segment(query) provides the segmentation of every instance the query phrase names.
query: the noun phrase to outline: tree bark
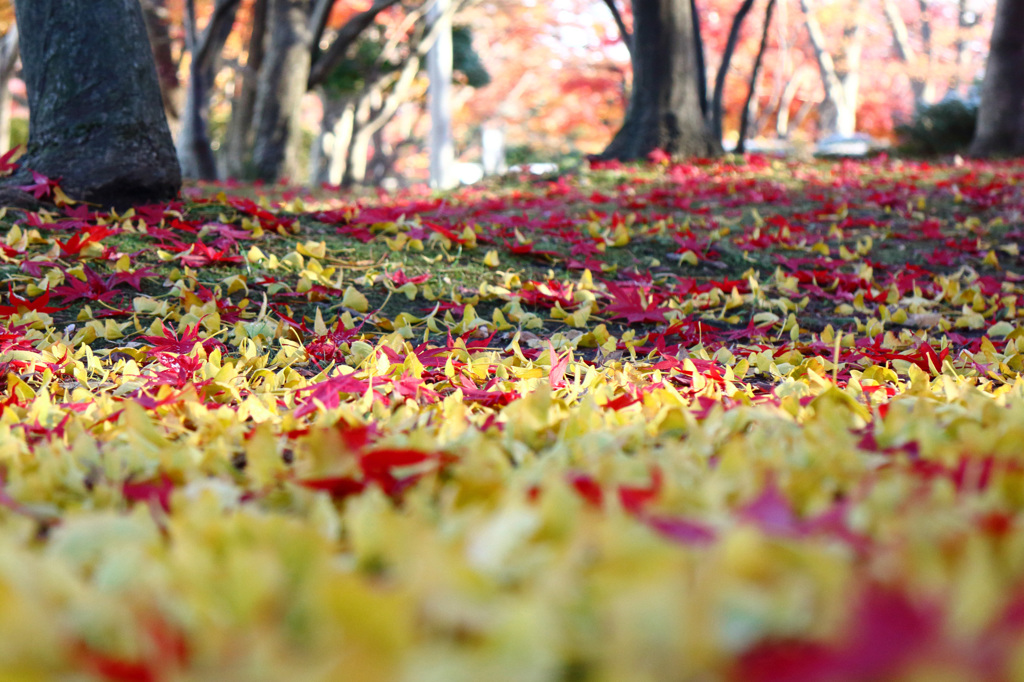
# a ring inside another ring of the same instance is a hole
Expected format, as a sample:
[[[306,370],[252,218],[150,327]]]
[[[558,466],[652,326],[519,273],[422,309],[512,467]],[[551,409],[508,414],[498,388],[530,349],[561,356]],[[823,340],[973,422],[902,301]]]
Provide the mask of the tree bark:
[[[9,87],[10,78],[14,74],[15,66],[19,56],[19,42],[17,26],[12,25],[0,41],[0,153],[6,153],[11,148],[11,139],[12,99]]]
[[[608,7],[619,32],[621,38],[628,51],[632,56],[633,43],[632,34],[626,26],[622,16],[616,4],[616,0],[604,0],[604,4]]]
[[[286,174],[295,170],[294,161],[295,139],[299,134],[297,123],[298,106],[307,88],[311,57],[310,49],[311,33],[308,23],[311,9],[310,0],[268,0],[269,43],[260,74],[253,121],[254,131],[253,166],[256,178],[268,182],[276,181],[284,168]]]
[[[755,0],[744,0],[734,17],[723,53],[722,60],[717,73],[713,95],[710,121],[709,125],[712,133],[716,139],[721,140],[723,135],[723,104],[725,81],[729,66],[739,38],[739,34],[743,23],[747,15],[753,6]]]
[[[750,78],[748,92],[741,115],[736,149],[737,153],[745,153],[752,102],[755,96],[760,69],[769,39],[769,34],[776,0],[769,0],[766,7],[762,35]]]
[[[324,116],[321,129],[311,161],[310,186],[314,186],[324,183],[335,185],[341,185],[346,172],[350,144],[353,136],[355,104],[351,97],[331,98],[321,92],[321,99],[324,109]]]
[[[707,129],[701,109],[698,80],[704,77],[698,70],[694,30],[695,18],[691,11],[691,0],[634,0],[634,21],[633,86],[624,124],[600,157],[626,160],[642,158],[658,148],[672,154],[688,156],[710,156],[721,152],[720,143]]]
[[[821,136],[836,134],[846,137],[852,136],[856,131],[856,122],[860,74],[860,66],[863,44],[863,26],[862,15],[864,0],[853,0],[854,10],[844,29],[843,43],[837,57],[833,57],[826,46],[826,38],[809,5],[808,0],[799,0],[805,15],[805,26],[818,63],[825,94],[825,98],[820,107],[819,124]]]
[[[166,115],[172,128],[176,125],[179,115],[179,105],[178,96],[181,85],[177,76],[177,64],[172,54],[171,47],[172,40],[170,35],[165,0],[142,0],[142,5],[146,26],[154,57]]]
[[[241,82],[233,99],[223,158],[227,176],[234,178],[250,177],[252,173],[251,153],[253,138],[252,125],[258,90],[259,74],[262,66],[265,49],[264,43],[266,34],[268,0],[255,0],[252,9],[251,31],[248,43],[247,60],[241,75]]]
[[[430,185],[437,189],[452,189],[458,182],[454,172],[455,153],[452,126],[451,84],[453,72],[453,55],[451,15],[446,12],[451,0],[435,0],[428,15],[428,19],[432,24],[432,32],[436,33],[436,39],[427,54],[427,67],[429,82],[427,99],[431,120],[429,151]]]
[[[707,87],[707,71],[704,45],[701,28],[700,16],[695,0],[689,0],[691,18],[692,18],[694,49],[696,57],[697,83],[699,103],[702,117],[708,117],[709,105]],[[631,63],[633,57],[631,52]]]
[[[183,176],[202,180],[218,180],[217,166],[208,134],[206,121],[210,88],[216,72],[215,65],[231,32],[239,0],[218,0],[206,28],[200,37],[196,24],[194,0],[186,0],[186,45],[192,57],[186,103],[182,119],[182,126],[177,139],[177,152]]]
[[[930,53],[930,26],[926,12],[927,4],[922,0],[922,34],[923,52],[919,55],[912,46],[908,29],[897,4],[895,0],[884,0],[883,9],[892,34],[897,54],[901,61],[909,67],[909,79],[914,100],[915,108],[919,108],[925,103],[932,99],[931,90],[928,77],[930,70],[922,68],[922,59],[927,59],[930,65],[932,57]],[[928,40],[924,39],[926,32]]]
[[[61,180],[62,188],[70,197],[119,208],[175,198],[181,186],[180,172],[166,118],[142,11],[138,0],[18,0],[16,11],[30,112],[29,150],[21,166]]]
[[[785,139],[789,137],[791,130],[791,109],[794,101],[804,80],[813,74],[812,68],[804,66],[800,68],[792,75],[784,89],[780,99],[776,124],[776,133],[778,137]]]
[[[400,0],[376,0],[370,8],[353,16],[339,29],[332,42],[324,52],[318,56],[309,71],[308,89],[312,89],[321,84],[334,69],[343,61],[348,50],[368,27],[372,25],[378,14],[388,8],[398,3]]]
[[[991,45],[982,88],[977,130],[970,150],[971,156],[1024,155],[1024,0],[998,0],[991,41]]]

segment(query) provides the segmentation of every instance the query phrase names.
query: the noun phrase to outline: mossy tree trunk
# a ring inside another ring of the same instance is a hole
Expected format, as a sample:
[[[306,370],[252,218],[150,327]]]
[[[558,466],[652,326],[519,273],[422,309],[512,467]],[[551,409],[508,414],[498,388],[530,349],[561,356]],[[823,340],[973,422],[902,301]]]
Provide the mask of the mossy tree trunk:
[[[990,48],[982,89],[977,131],[970,152],[975,156],[1024,155],[1024,0],[999,0],[997,7]]]
[[[115,207],[168,200],[176,196],[181,184],[179,167],[164,111],[159,85],[139,0],[18,0],[15,11],[20,32],[22,59],[30,112],[29,145],[21,166],[61,180],[62,188],[70,197]]]
[[[689,0],[633,0],[634,23],[632,59],[633,65],[633,85],[625,119],[621,128],[600,157],[626,160],[642,158],[655,149],[661,149],[671,154],[689,156],[710,156],[721,152],[720,143],[707,129],[701,107],[699,80],[704,78],[697,65],[697,54],[694,36],[694,18]]]

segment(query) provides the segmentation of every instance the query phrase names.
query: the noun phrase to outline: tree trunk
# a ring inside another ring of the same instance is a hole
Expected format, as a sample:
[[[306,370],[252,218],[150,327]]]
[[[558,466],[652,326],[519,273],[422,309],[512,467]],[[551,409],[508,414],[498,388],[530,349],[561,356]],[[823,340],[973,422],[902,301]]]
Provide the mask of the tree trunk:
[[[625,24],[622,16],[616,4],[616,0],[604,0],[604,3],[608,8],[618,29],[620,37],[626,47],[628,52],[632,55],[633,43],[632,35]]]
[[[844,31],[843,43],[836,58],[826,47],[826,38],[809,5],[808,0],[800,0],[805,16],[805,26],[817,60],[825,94],[825,98],[820,107],[819,114],[820,137],[835,135],[850,137],[856,132],[856,127],[861,58],[863,45],[863,24],[862,17],[864,0],[853,0],[854,9]]]
[[[747,15],[753,6],[755,0],[744,0],[734,17],[723,53],[722,60],[717,73],[713,95],[709,126],[716,139],[721,140],[723,136],[723,102],[726,76],[739,38],[739,34],[743,23]]]
[[[23,68],[31,113],[28,152],[21,166],[61,180],[64,191],[73,198],[119,207],[167,200],[176,197],[181,183],[179,167],[164,111],[157,75],[139,0],[19,0],[15,10],[20,31]]]
[[[985,157],[1010,154],[1019,155],[1024,154],[1024,0],[998,0],[991,41],[991,45],[982,88],[977,130],[970,151],[973,156]]]
[[[704,75],[698,72],[693,18],[690,0],[634,0],[634,21],[633,86],[624,124],[600,157],[626,160],[642,158],[658,148],[669,153],[690,156],[710,156],[721,152],[720,144],[707,129],[701,110],[698,81]]]
[[[454,173],[455,152],[452,131],[452,117],[451,84],[453,72],[452,19],[446,12],[451,0],[435,0],[428,14],[428,19],[434,26],[437,36],[427,55],[427,69],[429,77],[428,102],[431,120],[429,151],[430,185],[437,189],[451,189],[458,183]]]
[[[235,178],[251,177],[252,124],[258,86],[259,74],[263,60],[267,18],[267,0],[255,0],[252,9],[251,33],[249,38],[246,63],[241,75],[241,85],[236,87],[236,93],[232,101],[231,113],[224,147],[223,162],[227,177]]]
[[[936,100],[935,85],[933,79],[935,56],[932,41],[932,33],[929,12],[929,0],[918,0],[920,14],[922,51],[926,59],[924,81],[925,79],[925,87],[921,97],[924,102],[932,102]]]
[[[931,95],[928,78],[929,70],[924,69],[922,65],[923,58],[931,61],[930,48],[930,27],[926,13],[922,10],[922,37],[928,32],[928,40],[921,39],[925,50],[920,56],[915,50],[911,42],[908,29],[895,0],[884,0],[883,9],[892,34],[898,58],[908,67],[910,84],[916,110],[931,99]]]
[[[697,86],[699,103],[702,117],[707,118],[710,104],[707,90],[708,82],[705,54],[705,48],[702,35],[700,18],[700,14],[695,0],[689,0],[690,6],[690,13],[692,20],[694,48],[696,59],[695,67],[697,72]],[[631,64],[635,61],[631,51]]]
[[[206,27],[200,36],[196,24],[194,0],[187,0],[185,9],[186,35],[186,46],[192,56],[186,102],[182,118],[182,126],[177,139],[177,151],[183,177],[210,181],[218,179],[218,170],[208,134],[207,121],[210,89],[217,71],[217,64],[232,28],[240,0],[218,0]]]
[[[769,39],[769,34],[776,0],[769,0],[766,8],[762,34],[758,50],[750,77],[748,93],[742,108],[736,148],[737,153],[746,153],[746,139],[748,135],[748,129],[752,103],[756,102],[755,97],[760,69]]]
[[[321,184],[341,185],[347,168],[350,144],[352,139],[355,111],[355,103],[351,97],[332,98],[321,92],[321,99],[324,111],[321,129],[311,160],[310,186],[314,187]]]
[[[294,153],[300,132],[297,123],[299,103],[306,91],[311,61],[311,32],[308,24],[311,9],[310,0],[268,0],[268,14],[269,42],[260,74],[253,120],[254,133],[253,166],[256,178],[268,182],[274,182],[284,173],[291,174],[296,170]]]
[[[152,48],[166,114],[172,129],[176,126],[179,115],[179,105],[178,96],[181,85],[177,76],[177,64],[172,54],[170,33],[168,23],[168,14],[164,0],[142,0],[142,5],[147,31]]]
[[[9,81],[14,72],[19,55],[19,43],[17,25],[12,25],[0,41],[0,153],[5,153],[11,148],[11,141],[12,98],[9,88]]]
[[[327,77],[344,59],[349,49],[366,29],[371,26],[379,13],[398,3],[398,0],[376,0],[370,8],[351,17],[337,32],[330,45],[322,53],[318,53],[309,73],[308,89],[312,89],[322,84]],[[318,44],[320,36],[315,33],[311,36]]]
[[[813,73],[810,67],[803,66],[797,69],[795,73],[791,76],[782,93],[779,104],[776,125],[776,136],[787,140],[791,131],[791,109],[803,81]]]

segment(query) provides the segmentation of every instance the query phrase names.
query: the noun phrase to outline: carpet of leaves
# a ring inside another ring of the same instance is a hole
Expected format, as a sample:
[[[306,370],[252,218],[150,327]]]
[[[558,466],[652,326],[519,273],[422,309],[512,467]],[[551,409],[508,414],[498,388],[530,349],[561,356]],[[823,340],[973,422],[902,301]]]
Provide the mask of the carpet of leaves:
[[[573,178],[527,179],[508,187],[345,200],[239,188],[192,189],[187,201],[111,214],[67,201],[54,181],[39,176],[28,189],[62,207],[36,213],[7,210],[0,233],[0,269],[8,283],[0,305],[0,671],[11,680],[322,680],[497,681],[742,680],[783,682],[1024,679],[1024,263],[1024,164],[928,165],[880,158],[867,163],[791,164],[754,157],[742,162],[595,167]]]

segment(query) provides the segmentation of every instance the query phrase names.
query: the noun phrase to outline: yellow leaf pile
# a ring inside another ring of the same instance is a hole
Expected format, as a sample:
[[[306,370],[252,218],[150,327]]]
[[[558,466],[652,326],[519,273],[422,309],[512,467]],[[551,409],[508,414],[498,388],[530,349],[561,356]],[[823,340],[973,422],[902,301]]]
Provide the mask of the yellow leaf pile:
[[[596,168],[581,177],[509,194],[465,190],[443,205],[418,199],[317,210],[295,222],[270,201],[230,198],[116,215],[68,209],[10,217],[0,257],[13,283],[0,310],[0,362],[4,373],[0,434],[0,665],[3,679],[188,680],[699,680],[1024,679],[1024,322],[1020,252],[1023,168],[1007,164],[926,171],[894,162],[802,167],[751,159],[745,166]],[[781,180],[800,174],[804,184],[790,191]]]

